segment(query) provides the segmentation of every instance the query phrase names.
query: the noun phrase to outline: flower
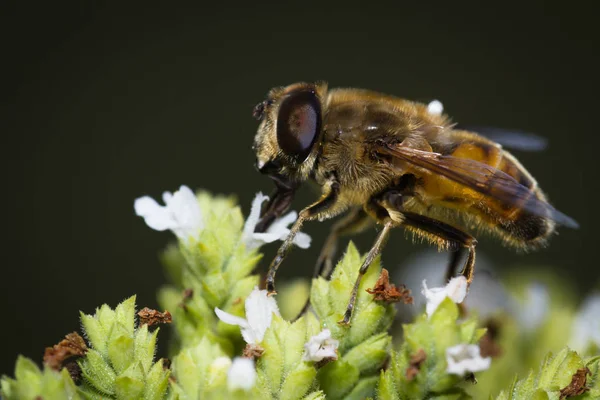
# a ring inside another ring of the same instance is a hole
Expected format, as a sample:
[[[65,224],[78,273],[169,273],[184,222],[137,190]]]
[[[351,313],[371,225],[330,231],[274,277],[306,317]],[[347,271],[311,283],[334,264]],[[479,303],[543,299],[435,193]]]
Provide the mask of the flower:
[[[424,279],[422,283],[423,286],[422,293],[427,299],[426,312],[430,318],[441,302],[448,296],[454,303],[460,303],[465,299],[467,291],[467,279],[463,276],[457,276],[459,277],[452,278],[445,287],[439,288],[428,288]]]
[[[308,361],[319,362],[326,358],[329,359],[337,360],[337,353],[336,351],[339,345],[339,341],[332,338],[330,329],[325,329],[318,334],[319,335],[312,336],[310,340],[304,345],[305,351],[303,355],[303,361]]]
[[[240,326],[242,335],[245,341],[249,344],[258,345],[263,340],[265,332],[270,325],[272,320],[272,314],[280,315],[278,307],[274,298],[267,295],[267,291],[258,289],[256,286],[245,301],[245,305],[246,319],[230,314],[215,307],[215,312],[220,320],[228,324]]]
[[[428,104],[427,109],[428,113],[434,115],[441,115],[443,112],[444,108],[442,103],[438,100],[433,100]]]
[[[134,208],[137,215],[143,217],[147,225],[151,228],[158,231],[171,230],[180,240],[187,240],[191,237],[195,237],[204,228],[204,224],[200,207],[194,194],[189,187],[182,185],[176,193],[164,192],[163,195],[164,206],[159,205],[155,200],[148,196],[144,196],[136,199],[134,203]]]
[[[257,193],[252,203],[251,210],[243,229],[242,240],[246,245],[246,249],[251,250],[257,248],[266,243],[270,243],[279,240],[285,240],[290,231],[287,227],[297,219],[297,213],[293,211],[275,220],[267,230],[263,233],[254,232],[256,226],[260,218],[260,212],[261,206],[264,201],[268,200],[268,196],[266,196],[261,193]],[[310,246],[311,238],[306,233],[298,232],[295,237],[293,243],[299,247],[305,249]]]
[[[448,365],[446,371],[449,374],[463,375],[468,372],[474,372],[486,370],[491,366],[491,357],[482,358],[480,354],[480,349],[478,345],[460,344],[446,349],[446,360]]]
[[[570,346],[580,352],[585,352],[588,348],[592,344],[600,348],[600,293],[594,293],[586,298],[581,307],[574,320],[570,342]]]
[[[257,379],[257,375],[253,360],[248,358],[236,357],[231,364],[227,376],[227,383],[229,390],[242,389],[247,391],[253,388]]]

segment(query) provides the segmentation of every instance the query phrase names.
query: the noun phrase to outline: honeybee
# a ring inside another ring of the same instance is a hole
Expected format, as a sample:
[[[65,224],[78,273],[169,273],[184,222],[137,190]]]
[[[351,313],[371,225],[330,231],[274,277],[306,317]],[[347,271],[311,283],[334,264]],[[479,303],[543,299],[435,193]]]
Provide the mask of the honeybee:
[[[349,324],[361,279],[376,256],[380,253],[391,230],[400,226],[443,250],[454,250],[446,275],[451,278],[466,251],[466,260],[460,273],[471,283],[474,275],[476,239],[471,235],[481,231],[493,234],[510,247],[531,250],[544,246],[558,225],[576,228],[577,223],[551,206],[535,180],[519,162],[498,143],[474,132],[459,129],[445,114],[429,112],[427,105],[367,90],[346,88],[328,90],[326,82],[296,84],[272,89],[265,100],[256,106],[253,114],[260,122],[253,144],[257,159],[257,169],[274,181],[276,188],[264,210],[256,231],[263,231],[289,208],[297,188],[306,181],[312,181],[322,188],[322,195],[317,201],[303,209],[270,265],[266,282],[268,293],[275,294],[274,278],[277,270],[290,248],[294,237],[305,221],[329,219],[344,213],[345,217],[334,225],[318,259],[315,275],[329,276],[338,239],[342,235],[357,233],[374,223],[382,226],[359,271],[342,324]]]

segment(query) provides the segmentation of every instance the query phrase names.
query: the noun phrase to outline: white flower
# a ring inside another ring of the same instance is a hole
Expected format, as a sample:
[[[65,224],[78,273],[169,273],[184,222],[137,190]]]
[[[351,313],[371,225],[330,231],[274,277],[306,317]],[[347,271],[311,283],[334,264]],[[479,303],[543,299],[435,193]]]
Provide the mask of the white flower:
[[[450,374],[463,375],[468,372],[475,372],[485,370],[489,368],[491,364],[491,357],[482,358],[480,354],[480,349],[478,345],[460,344],[446,349],[446,354],[447,368],[446,372]]]
[[[144,196],[136,199],[134,203],[134,208],[137,215],[143,217],[147,225],[151,228],[158,231],[171,230],[179,239],[186,240],[190,237],[195,237],[203,229],[204,225],[200,207],[194,194],[189,187],[182,185],[179,190],[174,193],[166,192],[163,193],[163,199],[165,206],[159,205],[155,200],[148,196]]]
[[[314,336],[304,345],[305,351],[303,355],[303,361],[308,361],[319,362],[326,358],[337,360],[337,355],[336,350],[339,345],[339,341],[332,338],[330,329],[325,329],[315,336]]]
[[[268,200],[268,197],[259,192],[253,200],[250,213],[245,223],[242,235],[242,240],[246,245],[246,249],[251,250],[257,248],[266,243],[270,243],[279,240],[285,240],[290,231],[287,227],[297,219],[297,213],[293,211],[275,220],[265,233],[258,233],[254,232],[258,221],[259,223],[261,206],[264,201]],[[293,243],[299,247],[305,249],[309,247],[311,240],[310,236],[302,232],[298,232],[295,237]]]
[[[444,108],[442,103],[438,100],[433,100],[428,104],[427,109],[429,114],[436,115],[441,115],[443,112]]]
[[[220,320],[228,324],[240,326],[242,335],[245,341],[249,344],[253,344],[257,345],[261,343],[264,337],[265,332],[271,323],[273,313],[279,316],[279,310],[274,297],[267,296],[267,290],[260,290],[256,286],[245,301],[245,305],[246,319],[232,315],[215,307],[215,312]]]
[[[467,279],[463,276],[457,276],[459,277],[452,278],[445,287],[435,288],[428,288],[424,279],[422,283],[423,286],[422,293],[427,299],[426,312],[430,318],[444,298],[448,297],[455,303],[460,303],[465,299],[467,291]]]
[[[583,352],[592,344],[594,344],[600,348],[600,293],[594,293],[586,298],[574,320],[570,342],[570,347],[578,351]]]
[[[227,374],[227,383],[229,390],[242,389],[247,391],[253,388],[257,379],[257,375],[253,360],[248,358],[235,357]]]
[[[549,311],[550,301],[550,297],[545,285],[538,283],[532,283],[526,289],[526,297],[524,303],[510,304],[514,309],[514,313],[525,331],[530,332],[539,327],[545,320]]]

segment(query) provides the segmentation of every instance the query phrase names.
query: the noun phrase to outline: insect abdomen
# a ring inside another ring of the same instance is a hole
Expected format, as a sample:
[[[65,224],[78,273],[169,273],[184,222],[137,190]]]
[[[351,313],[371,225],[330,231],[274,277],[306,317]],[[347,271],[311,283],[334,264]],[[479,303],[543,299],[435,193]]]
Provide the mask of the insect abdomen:
[[[529,194],[523,201],[520,207],[514,207],[509,213],[505,221],[500,224],[500,228],[505,231],[520,243],[515,243],[526,248],[533,248],[543,246],[547,239],[554,231],[554,223],[550,218],[538,215],[529,211],[528,203],[533,204],[534,199],[546,202],[545,196],[538,186],[537,182],[519,162],[508,152],[502,150],[502,158],[500,163],[497,168],[502,171],[511,176],[529,190]]]

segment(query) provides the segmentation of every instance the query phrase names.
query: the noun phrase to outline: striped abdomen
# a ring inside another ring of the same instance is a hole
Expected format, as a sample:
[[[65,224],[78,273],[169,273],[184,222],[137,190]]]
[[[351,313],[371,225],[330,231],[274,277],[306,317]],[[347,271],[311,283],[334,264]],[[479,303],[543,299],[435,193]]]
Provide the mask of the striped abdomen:
[[[543,245],[554,230],[554,223],[548,214],[546,199],[536,181],[516,159],[497,144],[470,132],[460,131],[452,131],[454,144],[439,150],[442,154],[454,157],[470,159],[490,166],[512,177],[519,185],[515,185],[513,181],[502,177],[502,173],[492,174],[481,179],[483,184],[480,190],[473,190],[442,178],[447,183],[437,187],[441,202],[448,207],[461,209],[466,206],[476,216],[475,221],[502,237],[508,244],[523,248],[534,248]]]

